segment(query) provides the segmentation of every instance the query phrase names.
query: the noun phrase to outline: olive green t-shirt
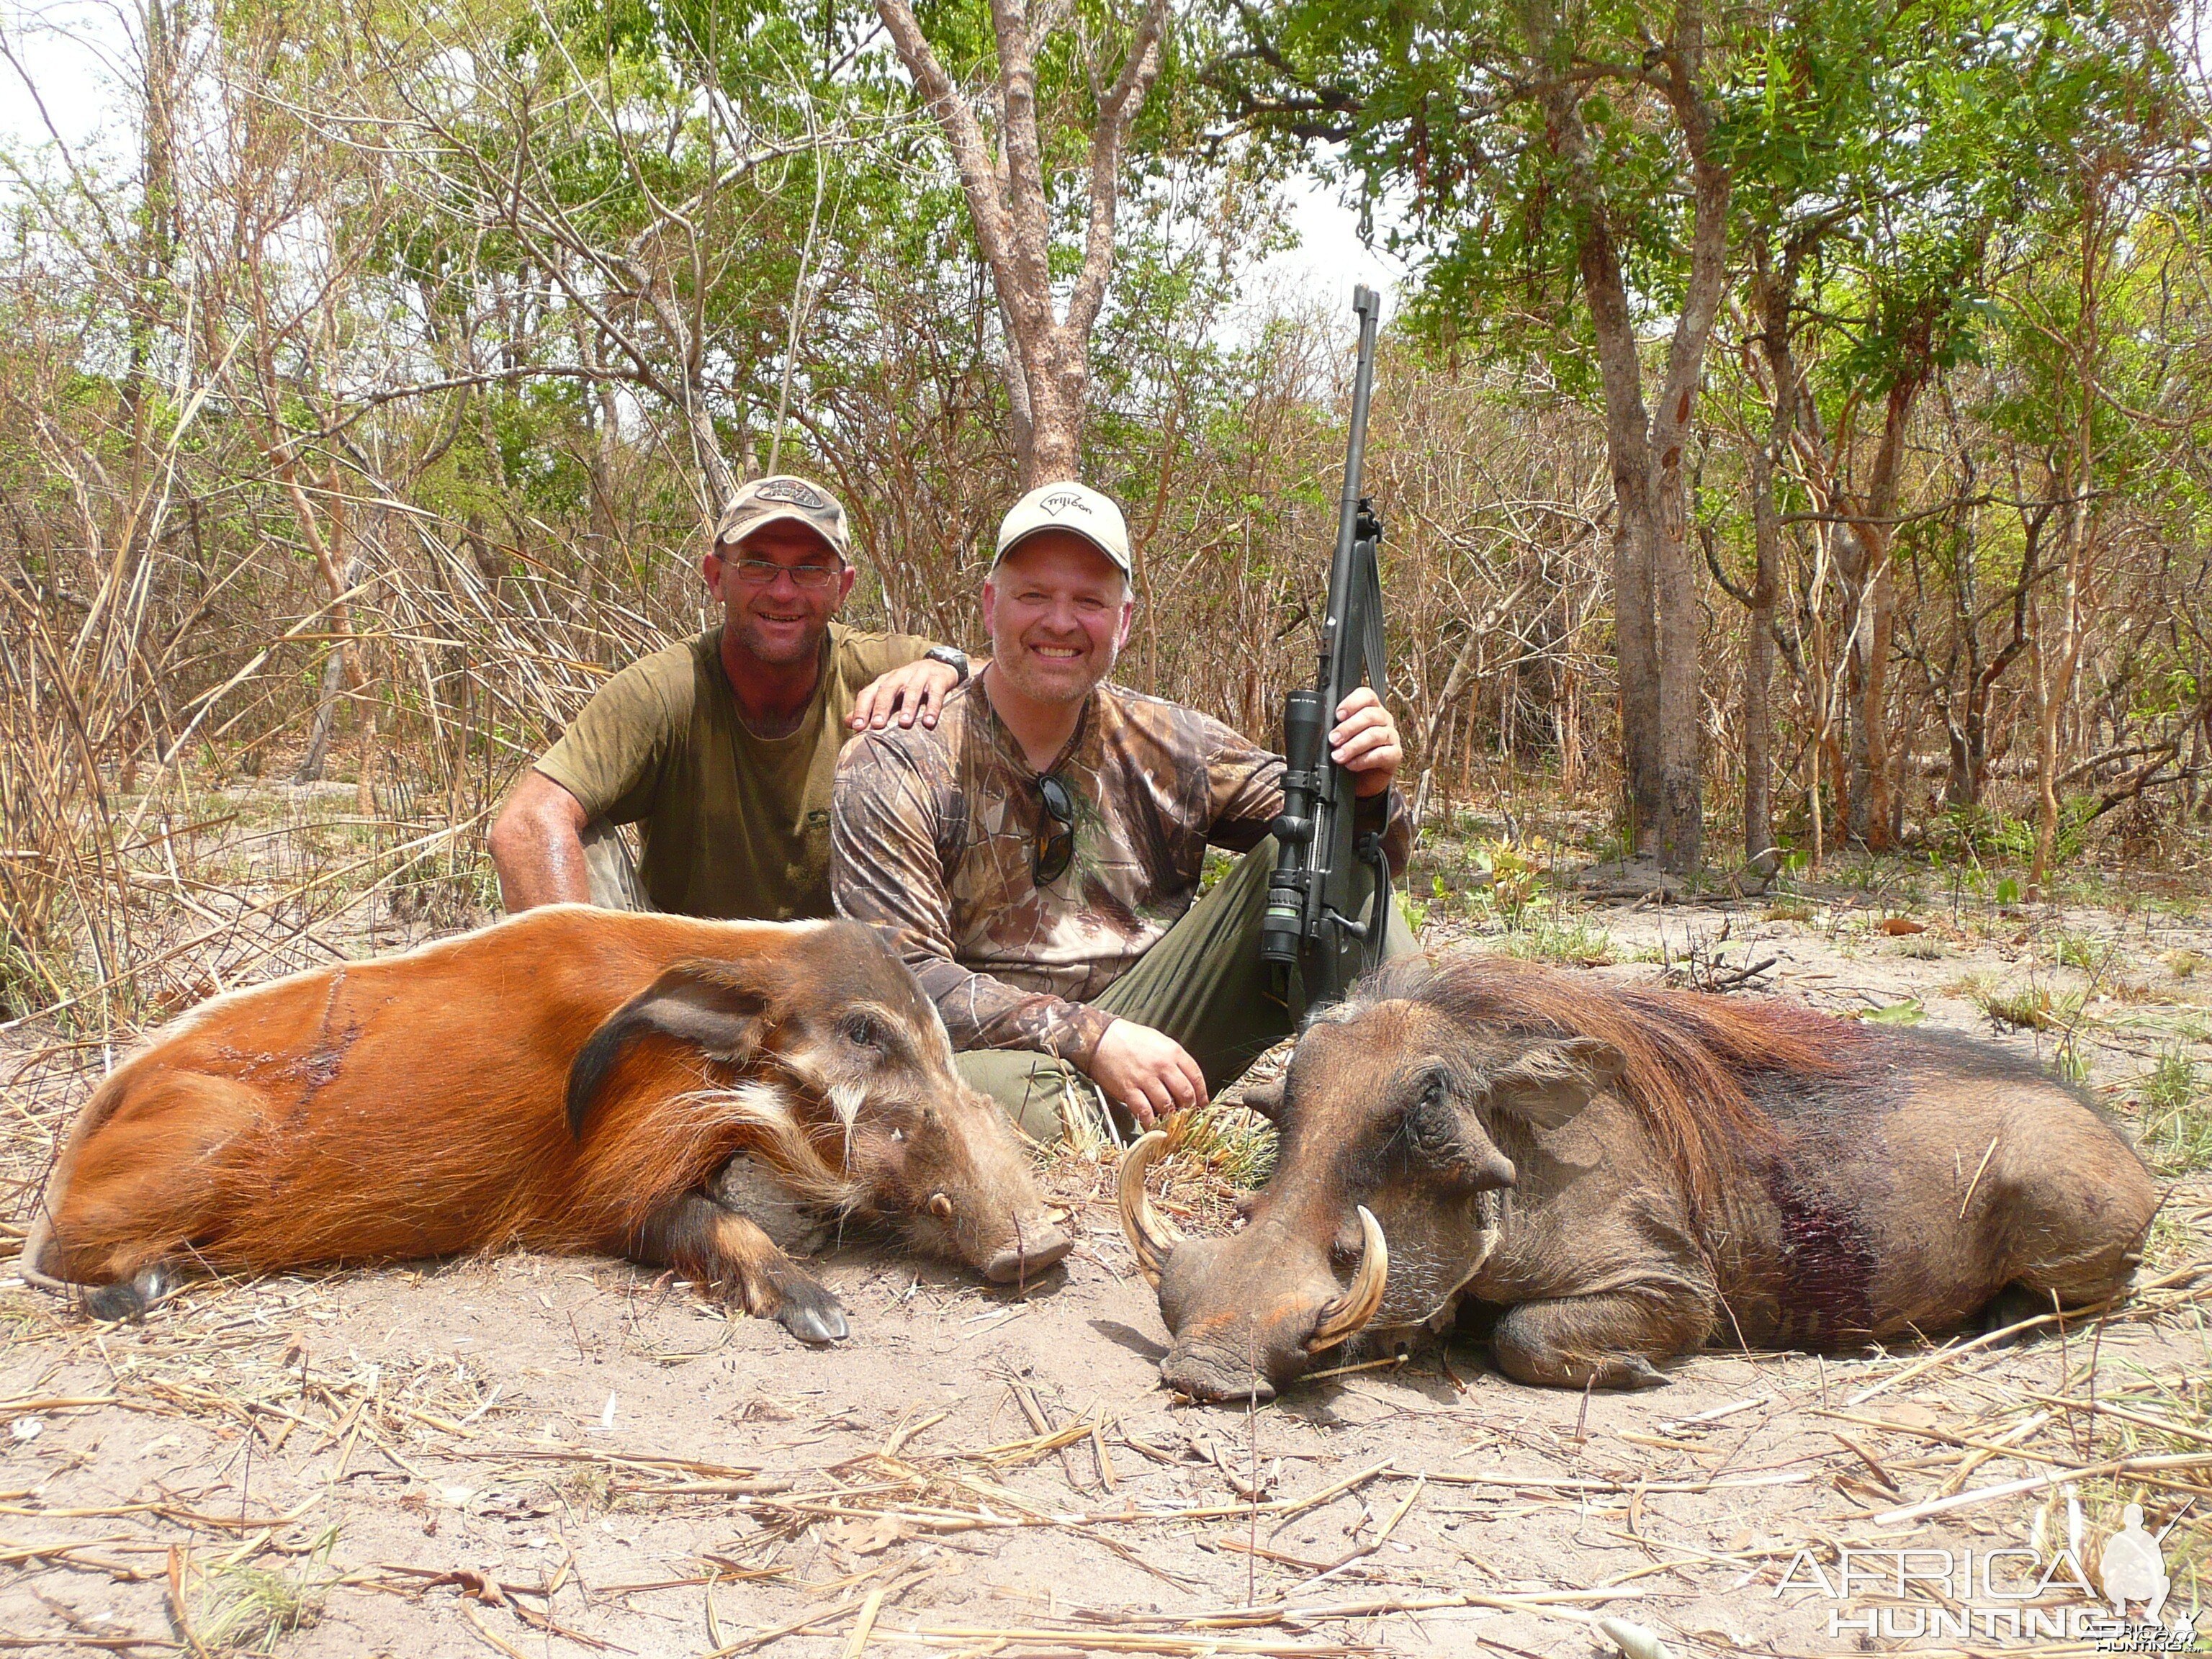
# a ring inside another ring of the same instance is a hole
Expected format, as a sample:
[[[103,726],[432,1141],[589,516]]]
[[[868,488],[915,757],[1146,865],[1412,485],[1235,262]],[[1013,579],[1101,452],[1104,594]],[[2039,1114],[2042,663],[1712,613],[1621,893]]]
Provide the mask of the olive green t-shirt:
[[[608,680],[535,767],[575,797],[590,817],[641,825],[641,877],[654,905],[666,912],[711,917],[786,920],[830,916],[830,812],[836,761],[856,694],[878,676],[921,658],[931,641],[912,635],[860,633],[831,623],[817,692],[797,731],[781,739],[757,736],[742,721],[721,660],[720,627],[633,663]]]

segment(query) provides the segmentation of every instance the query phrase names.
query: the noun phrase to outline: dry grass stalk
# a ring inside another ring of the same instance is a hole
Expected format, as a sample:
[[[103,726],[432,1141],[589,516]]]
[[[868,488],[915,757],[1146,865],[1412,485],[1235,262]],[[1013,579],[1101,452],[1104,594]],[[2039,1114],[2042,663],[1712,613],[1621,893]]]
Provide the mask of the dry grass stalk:
[[[708,1653],[703,1659],[734,1659],[734,1656],[751,1652],[787,1637],[806,1633],[835,1622],[854,1611],[858,1603],[857,1598],[848,1598],[836,1607],[814,1613],[784,1625],[763,1630]]]
[[[884,1598],[884,1590],[879,1587],[870,1591],[862,1604],[854,1629],[841,1656],[841,1659],[862,1659]]]
[[[528,1656],[489,1629],[471,1611],[465,1606],[461,1610],[462,1617],[472,1630],[489,1644],[511,1659],[530,1659]]]
[[[934,1647],[974,1643],[1021,1644],[1046,1650],[1182,1656],[1201,1659],[1215,1654],[1253,1656],[1255,1659],[1352,1659],[1382,1651],[1370,1645],[1323,1642],[1290,1643],[1215,1637],[1178,1638],[1161,1632],[1116,1632],[1054,1627],[914,1626],[886,1632],[895,1638]]]
[[[1425,1491],[1426,1485],[1425,1477],[1417,1477],[1413,1489],[1402,1499],[1382,1526],[1370,1540],[1337,1558],[1285,1595],[1285,1600],[1328,1578],[1354,1563],[1379,1553]]]
[[[2062,1487],[2092,1478],[2148,1471],[2212,1467],[2212,1453],[2121,1458],[1983,1488],[1887,1511],[1875,1517],[1879,1525],[1899,1526],[1999,1498]]]
[[[2212,1261],[2191,1261],[2137,1285],[2125,1304],[2106,1303],[2035,1316],[1944,1348],[1849,1396],[1845,1403],[1853,1407],[1954,1364],[1973,1352],[2006,1343],[2027,1332],[2073,1322],[2077,1324],[2112,1312],[2118,1307],[2122,1318],[2153,1317],[2177,1305],[2176,1298],[2158,1303],[2148,1293],[2177,1285],[2191,1285],[2212,1269]]]
[[[1811,1472],[1784,1473],[1738,1478],[1674,1481],[1534,1475],[1480,1475],[1432,1470],[1425,1477],[1439,1484],[1499,1487],[1514,1491],[1553,1492],[1579,1494],[1688,1493],[1724,1490],[1801,1486],[1816,1483],[1818,1477]]]
[[[2081,1401],[2040,1394],[2032,1390],[2022,1390],[2026,1396],[2072,1412],[2083,1412],[2094,1416],[2106,1416],[2172,1436],[2212,1444],[2212,1431],[2181,1424],[2115,1405],[2110,1400]],[[2047,1419],[2048,1413],[2040,1414],[2038,1421]]]

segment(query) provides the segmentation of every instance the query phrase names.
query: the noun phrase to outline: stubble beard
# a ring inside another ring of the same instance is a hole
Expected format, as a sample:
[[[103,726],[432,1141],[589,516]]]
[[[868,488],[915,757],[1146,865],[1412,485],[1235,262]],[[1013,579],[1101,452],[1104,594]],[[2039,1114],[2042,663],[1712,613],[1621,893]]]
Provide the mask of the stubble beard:
[[[817,659],[827,629],[826,621],[811,623],[791,642],[770,639],[756,617],[732,615],[726,618],[725,625],[738,651],[765,666],[778,668],[793,667]]]
[[[1110,676],[1116,653],[1111,647],[1103,653],[1103,661],[1091,654],[1070,660],[1066,672],[1036,672],[1037,662],[1018,639],[1001,641],[994,638],[993,672],[1003,674],[1010,689],[1034,703],[1065,707],[1080,705]]]

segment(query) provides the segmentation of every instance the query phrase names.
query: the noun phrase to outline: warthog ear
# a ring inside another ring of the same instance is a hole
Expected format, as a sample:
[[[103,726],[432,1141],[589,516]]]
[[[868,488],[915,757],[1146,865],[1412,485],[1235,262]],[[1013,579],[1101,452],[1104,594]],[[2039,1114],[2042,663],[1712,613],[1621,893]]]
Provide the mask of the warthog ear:
[[[1615,1046],[1597,1039],[1578,1037],[1535,1044],[1511,1064],[1489,1079],[1492,1100],[1500,1108],[1540,1128],[1560,1127],[1581,1112],[1595,1095],[1612,1087],[1625,1068],[1626,1058]]]
[[[581,1137],[591,1110],[617,1062],[638,1037],[653,1033],[701,1050],[719,1061],[739,1065],[757,1054],[769,1008],[774,999],[770,975],[758,964],[702,960],[676,963],[601,1024],[583,1045],[572,1066],[567,1094],[568,1121],[574,1136]]]

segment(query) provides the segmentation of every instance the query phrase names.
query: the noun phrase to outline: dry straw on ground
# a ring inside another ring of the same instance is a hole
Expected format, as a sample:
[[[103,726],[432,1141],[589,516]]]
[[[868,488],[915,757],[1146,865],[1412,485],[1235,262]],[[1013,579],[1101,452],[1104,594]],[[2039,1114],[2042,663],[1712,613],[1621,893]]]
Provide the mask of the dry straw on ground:
[[[2090,1559],[2133,1501],[2166,1525],[2176,1611],[2203,1595],[2212,1514],[2212,1397],[2203,1317],[2212,1291],[2212,1191],[2202,1170],[2179,1176],[2135,1297],[2115,1310],[2039,1316],[2018,1347],[1969,1338],[1873,1357],[1704,1356],[1662,1395],[1585,1399],[1504,1384],[1464,1345],[1444,1356],[1359,1356],[1258,1414],[1182,1409],[1156,1389],[1157,1316],[1118,1237],[1109,1152],[1059,1154],[1045,1172],[1081,1241],[1068,1285],[1003,1294],[909,1268],[872,1245],[844,1253],[836,1275],[861,1334],[821,1357],[631,1267],[527,1258],[197,1285],[140,1328],[94,1328],[28,1290],[0,1293],[0,1647],[149,1653],[598,1652],[1339,1654],[1437,1650],[1589,1654],[1607,1613],[1656,1631],[1676,1653],[1832,1653],[1820,1606],[1772,1593],[1796,1553],[2004,1543],[2052,1550],[2078,1522]],[[216,986],[438,932],[453,919],[392,902],[410,884],[410,822],[362,817],[349,790],[201,799],[223,830],[171,835],[180,882],[131,915],[131,972],[149,1021]],[[1733,903],[1726,951],[1778,959],[1781,989],[1832,1006],[1978,1019],[1972,990],[2031,977],[2079,1001],[2080,1042],[2126,1106],[2136,1067],[2193,1053],[2191,981],[2154,966],[2197,935],[2101,923],[2127,950],[2095,988],[2057,932],[2027,944],[1932,917],[1951,960],[1883,954],[1876,908],[1828,895],[1802,920],[1759,921],[1762,905]],[[0,1158],[20,1213],[72,1110],[128,1034],[115,981],[86,981],[74,1006],[6,1032]],[[1265,1173],[1265,1131],[1227,1108],[1187,1127],[1161,1200],[1193,1231],[1231,1225],[1233,1188]],[[1671,905],[1557,906],[1547,927],[1649,974],[1723,933],[1718,915]],[[1535,920],[1504,944],[1547,949]],[[1919,1585],[1895,1611],[1941,1606]]]

